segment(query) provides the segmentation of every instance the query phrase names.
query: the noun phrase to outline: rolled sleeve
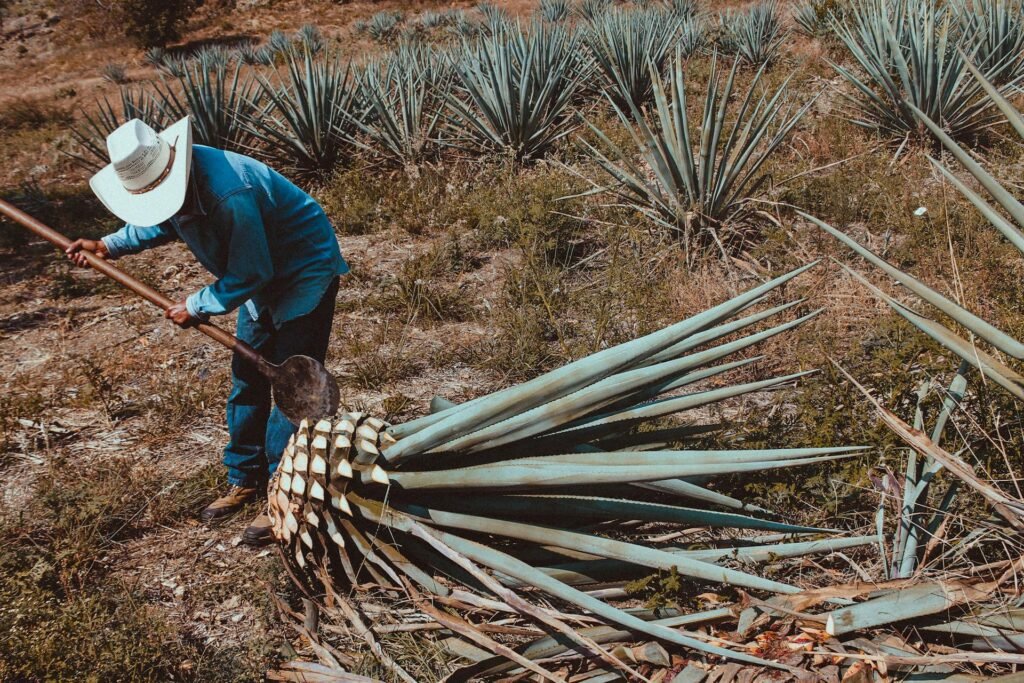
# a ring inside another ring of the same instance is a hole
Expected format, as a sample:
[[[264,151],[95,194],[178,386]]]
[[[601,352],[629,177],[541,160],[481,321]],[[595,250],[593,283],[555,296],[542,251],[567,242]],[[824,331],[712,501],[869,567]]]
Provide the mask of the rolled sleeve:
[[[273,278],[274,270],[265,228],[258,204],[250,188],[227,198],[218,208],[214,219],[228,228],[229,235],[227,263],[223,277],[188,297],[185,304],[192,316],[200,318],[230,313],[255,295]]]
[[[140,252],[175,240],[178,236],[170,227],[164,224],[144,227],[128,224],[116,232],[100,238],[111,257],[115,258]]]

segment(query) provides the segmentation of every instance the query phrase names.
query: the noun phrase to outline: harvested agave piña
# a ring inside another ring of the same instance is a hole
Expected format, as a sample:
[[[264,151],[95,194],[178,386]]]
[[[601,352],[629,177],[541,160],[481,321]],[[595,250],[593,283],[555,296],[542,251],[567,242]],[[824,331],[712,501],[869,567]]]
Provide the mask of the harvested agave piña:
[[[831,538],[701,552],[639,543],[630,527],[615,524],[627,520],[785,534],[820,534],[828,531],[775,520],[761,509],[695,483],[691,478],[814,464],[849,456],[856,448],[740,450],[669,450],[709,427],[696,425],[636,432],[642,422],[792,382],[806,372],[679,394],[677,390],[758,360],[729,357],[814,317],[815,312],[753,332],[753,327],[794,307],[799,300],[752,313],[750,309],[810,266],[804,266],[690,318],[636,340],[607,349],[519,385],[458,405],[436,400],[433,414],[395,426],[358,412],[299,426],[271,483],[269,502],[275,534],[294,578],[309,598],[337,603],[354,588],[371,584],[412,597],[418,608],[483,649],[536,672],[538,667],[453,614],[435,610],[430,601],[517,613],[561,634],[609,666],[627,666],[562,621],[561,614],[526,601],[526,595],[548,594],[565,610],[582,610],[608,624],[685,649],[760,665],[769,663],[740,649],[731,649],[617,607],[580,589],[581,585],[668,569],[698,582],[731,585],[768,594],[798,592],[793,585],[727,566],[728,559],[742,555],[750,562],[865,545],[871,538]],[[698,501],[696,508],[677,504],[680,498]]]

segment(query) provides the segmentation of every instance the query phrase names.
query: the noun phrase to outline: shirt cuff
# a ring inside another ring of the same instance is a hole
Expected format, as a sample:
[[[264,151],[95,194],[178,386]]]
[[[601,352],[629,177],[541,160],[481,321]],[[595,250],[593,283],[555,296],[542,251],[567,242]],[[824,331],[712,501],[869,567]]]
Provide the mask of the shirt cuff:
[[[185,303],[188,313],[194,318],[201,320],[208,320],[209,316],[200,310],[198,302],[198,292],[187,297]]]
[[[101,238],[101,241],[104,245],[108,254],[112,258],[117,258],[122,255],[120,247],[118,245],[118,241],[114,235],[108,235]]]

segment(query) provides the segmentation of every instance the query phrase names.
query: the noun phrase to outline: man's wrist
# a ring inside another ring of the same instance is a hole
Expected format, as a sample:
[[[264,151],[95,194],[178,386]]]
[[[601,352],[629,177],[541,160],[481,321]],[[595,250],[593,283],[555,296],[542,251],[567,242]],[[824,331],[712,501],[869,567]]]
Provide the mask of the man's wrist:
[[[98,251],[102,250],[104,256],[112,259],[116,258],[120,255],[111,236],[110,235],[100,238],[99,243],[101,246]]]
[[[195,300],[196,294],[192,294],[185,299],[185,307],[191,317],[201,320],[207,320],[208,316],[204,315],[199,309],[196,301]]]

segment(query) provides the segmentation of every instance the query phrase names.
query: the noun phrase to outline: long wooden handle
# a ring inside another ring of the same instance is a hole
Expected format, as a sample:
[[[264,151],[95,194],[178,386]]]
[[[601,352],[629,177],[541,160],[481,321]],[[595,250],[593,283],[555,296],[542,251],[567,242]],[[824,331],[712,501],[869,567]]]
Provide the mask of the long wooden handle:
[[[175,302],[158,291],[124,272],[109,262],[84,249],[82,253],[91,267],[165,311],[172,306]],[[272,366],[253,348],[214,324],[200,321],[195,328],[239,355],[258,366],[263,374],[272,374]],[[72,240],[7,202],[0,199],[0,212],[29,230],[63,250],[65,250],[72,244]]]

